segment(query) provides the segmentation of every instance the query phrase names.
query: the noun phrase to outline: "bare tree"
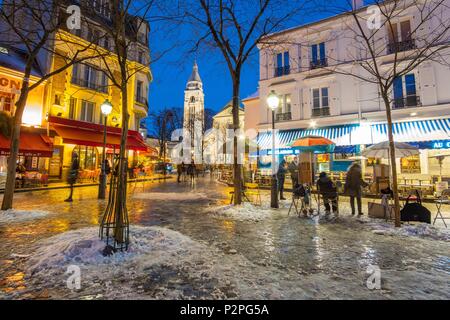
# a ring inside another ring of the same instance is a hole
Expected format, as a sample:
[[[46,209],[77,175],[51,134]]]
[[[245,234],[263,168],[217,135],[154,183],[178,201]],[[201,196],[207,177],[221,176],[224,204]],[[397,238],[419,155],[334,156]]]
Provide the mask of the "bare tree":
[[[107,207],[104,214],[100,230],[101,238],[106,237],[108,246],[111,239],[114,249],[127,249],[129,242],[129,231],[127,205],[127,171],[128,167],[127,154],[127,142],[130,118],[129,109],[129,85],[134,76],[139,72],[145,72],[149,67],[150,60],[146,63],[136,63],[137,45],[144,44],[148,45],[148,33],[140,31],[149,29],[148,21],[150,12],[153,7],[153,1],[123,0],[110,0],[111,23],[98,25],[112,42],[114,59],[102,56],[99,63],[114,87],[119,88],[121,95],[121,130],[120,149],[116,168],[117,176],[112,185]]]
[[[186,22],[194,26],[196,39],[193,51],[197,50],[204,45],[218,50],[222,55],[228,69],[231,78],[233,91],[232,98],[233,129],[237,132],[240,128],[239,113],[241,78],[244,67],[254,52],[260,40],[273,32],[280,30],[287,26],[292,18],[302,11],[306,1],[262,0],[247,1],[231,0],[192,0],[188,1],[179,1],[178,9]],[[234,136],[233,162],[234,184],[234,204],[239,205],[242,201],[242,190],[241,164],[239,164],[238,143],[238,137]]]
[[[158,142],[160,148],[159,153],[160,158],[165,160],[167,153],[167,142],[170,141],[172,134],[174,131],[183,127],[183,120],[180,118],[184,111],[180,108],[164,108],[164,109],[153,112],[149,115],[151,126],[149,131],[150,135],[156,138]]]
[[[13,115],[13,125],[11,135],[10,155],[8,161],[7,177],[2,206],[2,210],[12,209],[14,195],[17,160],[19,149],[20,133],[22,122],[22,118],[29,94],[50,78],[64,71],[76,63],[92,58],[93,43],[77,44],[69,55],[63,55],[58,51],[57,44],[61,42],[67,29],[67,14],[63,14],[67,5],[65,0],[26,1],[22,0],[8,0],[3,2],[0,12],[0,26],[2,34],[1,42],[7,46],[25,51],[26,59],[19,97],[15,105],[15,111]],[[43,61],[43,75],[35,82],[30,81],[33,69],[38,61]],[[61,64],[52,71],[49,67],[49,60],[56,56],[62,57]]]
[[[378,95],[375,99],[380,100],[386,111],[391,168],[392,188],[394,193],[395,211],[395,223],[398,228],[401,224],[400,209],[398,190],[395,145],[393,127],[392,110],[396,108],[404,108],[411,104],[417,105],[416,96],[407,98],[414,100],[410,102],[403,98],[394,97],[394,88],[396,81],[413,72],[426,63],[433,61],[443,64],[448,64],[448,59],[450,40],[450,12],[448,0],[432,0],[428,1],[416,0],[377,0],[371,1],[371,6],[361,7],[362,1],[356,0],[330,0],[324,1],[316,0],[315,5],[324,13],[328,13],[339,16],[334,29],[330,34],[329,38],[324,40],[330,42],[340,42],[345,49],[340,54],[335,50],[326,56],[327,61],[317,61],[315,68],[355,78],[362,83],[373,84],[378,90]],[[295,39],[291,39],[287,36],[282,39],[276,38],[272,39],[273,45],[280,45],[280,41],[286,45],[302,45],[309,46],[310,43],[299,41],[297,35]],[[315,33],[314,25],[307,30]]]

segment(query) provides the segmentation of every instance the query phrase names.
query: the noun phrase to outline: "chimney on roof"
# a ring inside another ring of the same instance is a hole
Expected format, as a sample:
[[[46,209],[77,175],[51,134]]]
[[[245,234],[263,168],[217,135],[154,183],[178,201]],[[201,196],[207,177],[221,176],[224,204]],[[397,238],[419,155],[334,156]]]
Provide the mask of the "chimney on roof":
[[[363,7],[364,5],[364,0],[351,0],[352,2],[352,8],[353,10],[357,10]]]

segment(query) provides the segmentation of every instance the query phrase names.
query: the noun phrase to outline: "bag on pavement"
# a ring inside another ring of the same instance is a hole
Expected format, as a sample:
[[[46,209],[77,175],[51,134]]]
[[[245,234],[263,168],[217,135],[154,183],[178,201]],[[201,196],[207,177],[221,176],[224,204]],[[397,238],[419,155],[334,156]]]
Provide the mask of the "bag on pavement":
[[[416,202],[411,203],[410,201],[412,196],[408,196],[407,200],[405,205],[401,211],[401,221],[408,222],[421,222],[431,224],[431,211],[426,208],[422,205],[422,200],[421,200],[419,192],[416,191]]]

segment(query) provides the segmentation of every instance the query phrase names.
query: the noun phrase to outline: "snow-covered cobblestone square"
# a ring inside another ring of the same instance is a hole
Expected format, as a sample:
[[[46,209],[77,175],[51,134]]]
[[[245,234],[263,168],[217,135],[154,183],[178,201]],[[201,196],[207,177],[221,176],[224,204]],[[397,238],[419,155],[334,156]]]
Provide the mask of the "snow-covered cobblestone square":
[[[104,244],[98,239],[98,226],[105,203],[96,199],[95,188],[77,189],[73,204],[63,203],[67,190],[38,192],[17,195],[15,209],[0,216],[0,298],[6,299],[450,299],[449,233],[443,228],[420,225],[404,226],[396,231],[389,223],[350,216],[345,198],[341,203],[342,214],[336,220],[323,217],[301,218],[288,213],[290,201],[283,202],[282,209],[274,211],[265,203],[268,195],[264,194],[262,207],[245,204],[238,208],[229,206],[229,189],[206,178],[198,180],[194,187],[173,182],[147,184],[145,188],[130,188],[129,211],[131,225],[131,244],[129,252],[117,254],[110,258],[104,258],[101,254]],[[372,266],[380,269],[381,289],[370,290],[366,284]],[[72,274],[66,272],[74,267],[79,269],[80,289],[68,289]]]

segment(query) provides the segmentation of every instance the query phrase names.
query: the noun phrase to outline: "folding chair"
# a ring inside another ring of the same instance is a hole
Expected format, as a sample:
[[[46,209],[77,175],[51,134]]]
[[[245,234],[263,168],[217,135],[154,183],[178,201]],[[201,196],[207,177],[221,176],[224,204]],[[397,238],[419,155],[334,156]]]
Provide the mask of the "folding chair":
[[[331,207],[333,207],[333,201],[335,201],[336,205],[336,212],[332,212],[337,216],[339,216],[339,195],[340,194],[336,193],[335,197],[330,197],[327,199],[330,206]],[[319,189],[318,191],[317,197],[318,207],[318,213],[320,216],[321,210],[321,203],[325,208],[325,199],[322,193],[321,194]]]
[[[306,217],[307,215],[308,206],[305,200],[305,197],[309,197],[309,207],[311,203],[310,195],[310,191],[309,186],[305,185],[303,185],[305,191],[305,195],[297,194],[296,195],[294,191],[292,194],[292,201],[289,210],[288,215],[289,217],[292,210],[294,208],[296,213],[299,218],[302,212]]]
[[[245,194],[247,197],[250,196],[254,196],[256,201],[255,200],[255,204],[260,206],[262,205],[262,201],[261,196],[259,184],[255,183],[246,183],[245,186]]]
[[[435,201],[437,209],[437,213],[433,223],[434,226],[438,218],[442,220],[446,228],[447,228],[447,225],[445,221],[446,220],[450,219],[449,217],[444,217],[441,210],[443,205],[449,205],[450,203],[450,189],[445,189],[447,190],[442,191],[442,193],[438,200]]]

